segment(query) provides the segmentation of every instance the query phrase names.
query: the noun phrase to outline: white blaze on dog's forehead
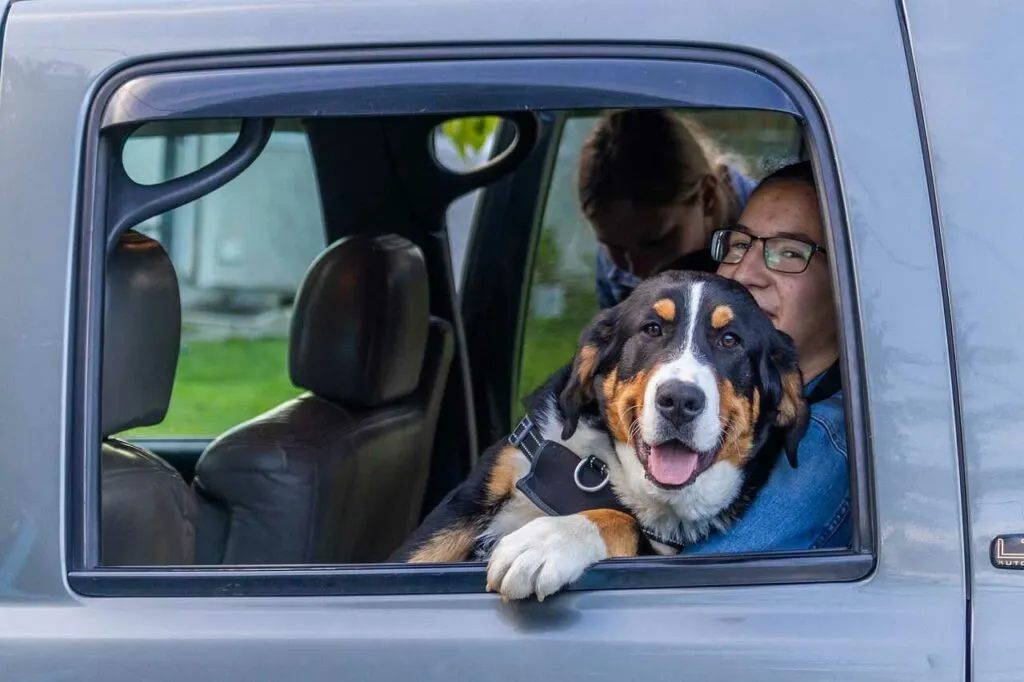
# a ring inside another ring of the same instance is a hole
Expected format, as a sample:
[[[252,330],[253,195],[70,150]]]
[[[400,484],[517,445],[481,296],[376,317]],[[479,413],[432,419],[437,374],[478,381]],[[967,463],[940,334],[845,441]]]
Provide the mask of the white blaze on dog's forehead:
[[[641,421],[643,438],[649,444],[658,444],[666,440],[662,423],[656,405],[657,388],[667,381],[676,380],[696,384],[705,395],[704,411],[693,421],[689,445],[698,450],[707,452],[717,448],[722,430],[719,418],[719,404],[720,400],[715,372],[707,360],[700,357],[697,346],[697,340],[700,329],[700,312],[704,289],[704,282],[695,282],[690,286],[682,346],[677,353],[661,366],[650,379],[645,391],[643,415]]]
[[[704,286],[704,282],[695,282],[690,289],[689,304],[685,337],[684,349],[684,353],[690,351],[693,345],[694,335],[697,324],[697,320]]]

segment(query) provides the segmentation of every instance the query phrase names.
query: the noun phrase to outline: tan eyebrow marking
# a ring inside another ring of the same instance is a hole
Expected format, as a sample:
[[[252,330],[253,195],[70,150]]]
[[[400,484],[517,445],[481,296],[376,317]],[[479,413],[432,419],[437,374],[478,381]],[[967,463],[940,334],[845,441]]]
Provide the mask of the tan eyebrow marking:
[[[711,323],[713,328],[720,329],[725,326],[734,319],[734,312],[728,305],[720,305],[714,309],[711,318]]]
[[[671,299],[664,298],[657,301],[653,306],[654,311],[663,319],[667,321],[674,321],[676,314],[676,308],[675,304]]]
[[[597,349],[594,345],[587,344],[582,347],[579,354],[578,373],[579,380],[585,383],[591,379],[596,364],[597,356]]]

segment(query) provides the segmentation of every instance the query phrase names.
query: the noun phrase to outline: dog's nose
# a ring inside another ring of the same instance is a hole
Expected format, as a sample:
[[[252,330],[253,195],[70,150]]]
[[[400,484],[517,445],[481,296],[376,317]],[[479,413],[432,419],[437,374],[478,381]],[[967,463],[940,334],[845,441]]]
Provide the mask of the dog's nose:
[[[696,384],[679,380],[672,380],[664,383],[658,387],[655,399],[659,413],[672,424],[679,426],[696,418],[703,410],[706,403],[705,394]]]

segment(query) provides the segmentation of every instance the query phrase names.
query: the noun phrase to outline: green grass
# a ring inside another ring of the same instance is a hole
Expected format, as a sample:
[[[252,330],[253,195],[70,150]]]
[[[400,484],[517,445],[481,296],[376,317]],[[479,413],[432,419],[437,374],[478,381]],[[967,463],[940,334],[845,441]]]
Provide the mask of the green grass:
[[[515,420],[522,416],[522,399],[542,384],[552,372],[572,360],[580,334],[597,312],[596,296],[590,286],[576,286],[568,289],[563,313],[559,318],[541,319],[529,316],[524,327],[518,387],[518,397],[513,407]]]
[[[283,339],[260,340],[233,339],[225,341],[199,341],[186,343],[182,348],[170,408],[164,421],[159,425],[137,429],[125,434],[135,437],[208,437],[215,436],[235,425],[255,416],[301,392],[291,384],[287,370],[287,342]]]

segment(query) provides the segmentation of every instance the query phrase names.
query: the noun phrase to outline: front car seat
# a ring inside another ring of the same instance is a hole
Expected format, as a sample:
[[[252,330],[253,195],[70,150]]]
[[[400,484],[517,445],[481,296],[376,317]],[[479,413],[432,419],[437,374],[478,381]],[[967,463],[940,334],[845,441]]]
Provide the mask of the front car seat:
[[[165,417],[171,397],[179,352],[181,331],[181,310],[177,277],[167,253],[158,242],[135,231],[126,232],[107,262],[104,309],[101,405],[101,563],[106,566],[183,565],[193,564],[199,508],[194,492],[172,466],[158,456],[113,435],[132,428],[157,424]]]
[[[199,461],[193,483],[203,503],[197,562],[205,564],[292,564],[382,562],[419,522],[440,403],[453,352],[453,331],[450,323],[430,316],[426,263],[420,249],[401,236],[349,236],[329,246],[312,264],[298,291],[290,330],[289,367],[292,382],[307,392],[226,432],[210,444]]]

